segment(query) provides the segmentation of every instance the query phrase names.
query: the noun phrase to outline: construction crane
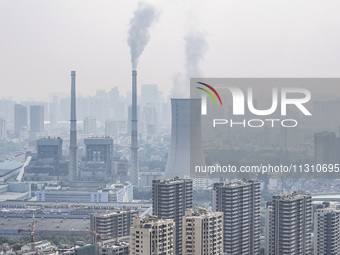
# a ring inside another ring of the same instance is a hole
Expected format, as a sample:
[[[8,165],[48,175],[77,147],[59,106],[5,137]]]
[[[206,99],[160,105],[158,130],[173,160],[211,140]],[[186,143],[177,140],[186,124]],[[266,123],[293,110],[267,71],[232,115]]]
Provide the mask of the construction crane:
[[[30,230],[18,229],[18,233],[25,232],[29,232],[30,234],[31,247],[31,251],[35,251],[35,215],[33,212],[33,217],[32,221],[31,228]]]

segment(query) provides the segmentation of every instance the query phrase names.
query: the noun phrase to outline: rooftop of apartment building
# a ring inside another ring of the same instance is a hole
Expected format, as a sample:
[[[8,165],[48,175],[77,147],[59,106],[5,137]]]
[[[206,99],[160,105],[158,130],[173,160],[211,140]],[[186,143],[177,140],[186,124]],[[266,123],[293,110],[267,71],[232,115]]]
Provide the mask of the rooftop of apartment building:
[[[243,179],[237,180],[221,182],[217,183],[217,185],[225,187],[237,187],[244,186],[257,182],[257,181]]]
[[[210,216],[215,216],[217,214],[224,214],[221,212],[217,212],[207,211],[207,209],[200,207],[196,207],[195,210],[190,208],[186,210],[185,215],[187,217],[193,217]]]
[[[174,221],[171,219],[161,219],[154,215],[147,214],[145,218],[143,219],[138,216],[135,217],[134,223],[134,227],[136,227],[136,224],[135,224],[138,220],[138,227],[145,228],[151,228],[151,224],[149,223],[165,224],[167,224]]]
[[[295,191],[291,192],[282,194],[275,195],[274,194],[273,199],[280,200],[292,200],[299,199],[303,198],[307,196],[310,196],[310,194],[302,194],[298,193]]]
[[[154,183],[165,184],[173,184],[180,183],[184,180],[180,178],[176,176],[177,177],[173,177],[158,179],[153,181]],[[187,180],[189,180],[188,178]]]

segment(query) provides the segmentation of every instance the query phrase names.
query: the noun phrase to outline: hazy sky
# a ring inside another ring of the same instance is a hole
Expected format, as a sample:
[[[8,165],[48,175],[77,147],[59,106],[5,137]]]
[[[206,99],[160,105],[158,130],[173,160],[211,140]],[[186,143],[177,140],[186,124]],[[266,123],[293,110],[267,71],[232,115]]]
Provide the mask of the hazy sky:
[[[199,67],[204,77],[340,77],[340,71],[340,1],[336,0],[257,1],[187,0],[155,0],[146,2],[154,4],[159,12],[158,19],[151,28],[151,38],[139,60],[138,71],[138,84],[148,83],[157,84],[168,96],[174,91],[185,91],[189,83],[178,81],[177,76],[186,72],[185,36],[191,31],[197,31],[205,36],[204,58],[200,62]],[[131,90],[131,72],[130,51],[127,42],[129,23],[139,1],[93,0],[0,0],[0,70],[1,98],[49,100],[49,93],[70,93],[70,70],[77,70],[77,93],[84,96],[93,95],[97,89],[109,90],[116,85],[122,93]]]

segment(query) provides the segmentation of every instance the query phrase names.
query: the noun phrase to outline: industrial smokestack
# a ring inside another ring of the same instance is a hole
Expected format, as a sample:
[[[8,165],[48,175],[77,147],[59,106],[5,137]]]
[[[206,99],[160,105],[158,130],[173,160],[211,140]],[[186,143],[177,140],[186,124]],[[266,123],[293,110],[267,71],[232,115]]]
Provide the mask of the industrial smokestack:
[[[190,176],[190,160],[193,159],[196,165],[205,166],[205,160],[202,143],[201,130],[201,99],[171,99],[172,114],[171,137],[170,149],[169,152],[164,177],[171,177],[178,176],[182,178]]]
[[[139,178],[138,159],[138,148],[137,133],[138,135],[137,128],[137,71],[133,69],[132,74],[132,113],[131,122],[132,120],[131,127],[131,180],[132,184],[138,186],[139,182]]]
[[[156,9],[151,5],[144,3],[139,2],[137,9],[134,14],[134,17],[130,21],[130,27],[128,33],[128,38],[127,42],[130,47],[131,60],[132,66],[132,98],[131,139],[131,180],[132,184],[138,186],[139,182],[138,157],[137,129],[137,67],[139,58],[150,39],[150,34],[149,30],[152,24],[157,16]]]
[[[78,179],[78,169],[77,148],[77,140],[76,121],[77,123],[76,116],[76,96],[75,85],[76,73],[75,71],[71,71],[71,101],[70,132],[70,137],[69,158],[70,158],[69,165],[69,180],[72,181],[77,181]]]

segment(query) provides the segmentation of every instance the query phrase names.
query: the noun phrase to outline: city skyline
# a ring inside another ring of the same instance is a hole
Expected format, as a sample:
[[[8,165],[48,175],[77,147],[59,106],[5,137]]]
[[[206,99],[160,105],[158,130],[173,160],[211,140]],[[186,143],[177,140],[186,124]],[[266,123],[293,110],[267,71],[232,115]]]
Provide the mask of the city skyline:
[[[3,53],[0,62],[0,83],[4,89],[0,101],[0,254],[90,254],[153,255],[246,254],[250,255],[309,254],[340,254],[340,151],[340,119],[338,113],[340,106],[339,74],[340,54],[338,50],[340,17],[338,13],[340,2],[305,0],[294,2],[261,0],[257,2],[205,0],[137,0],[121,2],[109,0],[89,1],[80,0],[14,1],[4,0],[0,6],[0,31],[4,36],[0,43]],[[210,102],[197,84],[206,85],[219,98],[220,106],[212,95]],[[214,88],[226,90],[219,97]],[[215,126],[220,121],[231,126]],[[262,118],[273,125],[264,126]],[[210,82],[208,77],[221,77]]]

